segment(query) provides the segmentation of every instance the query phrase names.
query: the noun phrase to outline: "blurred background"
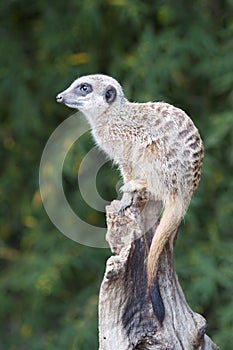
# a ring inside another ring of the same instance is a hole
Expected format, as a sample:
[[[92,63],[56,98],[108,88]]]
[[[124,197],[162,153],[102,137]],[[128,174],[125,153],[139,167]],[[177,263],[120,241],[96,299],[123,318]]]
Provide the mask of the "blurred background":
[[[0,135],[1,145],[0,214],[0,350],[61,350],[98,349],[97,319],[98,293],[105,266],[105,262],[110,253],[108,249],[89,248],[69,239],[58,231],[49,220],[41,202],[39,188],[39,171],[40,159],[47,140],[56,127],[73,113],[67,107],[56,104],[55,95],[66,88],[77,76],[93,73],[105,73],[113,76],[123,85],[126,96],[132,101],[141,101],[163,100],[183,109],[190,115],[199,129],[205,144],[205,157],[201,182],[180,230],[176,248],[176,269],[190,307],[205,316],[209,325],[207,333],[222,349],[229,350],[232,340],[233,318],[233,202],[233,0],[199,0],[195,1],[177,0],[134,1],[124,0],[59,0],[55,2],[20,0],[1,0],[0,5],[0,98],[1,120]],[[79,215],[91,224],[103,227],[105,223],[105,215],[89,207],[82,199],[78,189],[77,174],[80,161],[93,146],[93,142],[88,132],[83,138],[82,142],[72,148],[65,162],[63,178],[66,195],[74,210],[79,207]],[[119,175],[110,163],[103,167],[97,181],[99,192],[107,201],[116,198],[115,186],[119,180]]]

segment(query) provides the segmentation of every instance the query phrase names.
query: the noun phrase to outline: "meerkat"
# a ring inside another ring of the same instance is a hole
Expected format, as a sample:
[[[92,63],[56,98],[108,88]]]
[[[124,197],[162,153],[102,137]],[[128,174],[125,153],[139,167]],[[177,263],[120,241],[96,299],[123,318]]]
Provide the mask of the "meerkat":
[[[149,289],[155,282],[160,256],[166,244],[173,239],[189,205],[191,198],[199,183],[204,152],[202,140],[197,129],[192,121],[184,111],[164,102],[151,102],[141,103],[129,102],[124,95],[122,87],[114,78],[100,74],[94,74],[77,78],[67,89],[57,95],[57,101],[82,112],[91,126],[92,134],[96,143],[119,167],[124,183],[122,189],[122,210],[130,206],[134,192],[146,189],[149,194],[150,200],[162,201],[163,205],[162,217],[153,237],[148,256],[147,265],[147,276]],[[163,311],[159,320],[163,321]]]

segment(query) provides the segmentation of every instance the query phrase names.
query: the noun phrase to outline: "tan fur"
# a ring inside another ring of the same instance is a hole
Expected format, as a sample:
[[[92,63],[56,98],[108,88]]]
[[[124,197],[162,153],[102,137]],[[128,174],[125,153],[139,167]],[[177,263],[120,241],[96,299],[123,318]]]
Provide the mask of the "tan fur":
[[[131,103],[125,98],[120,84],[113,78],[103,75],[90,75],[79,78],[72,83],[70,87],[57,96],[57,100],[71,107],[76,108],[83,112],[91,126],[93,136],[97,144],[119,167],[124,180],[122,205],[127,207],[134,191],[140,191],[143,187],[148,190],[151,200],[159,200],[163,202],[164,209],[162,217],[153,239],[148,257],[147,271],[149,285],[151,285],[157,273],[160,256],[167,242],[172,239],[189,205],[192,195],[199,184],[203,155],[203,145],[198,131],[191,120],[184,111],[166,103],[160,102],[150,103]],[[83,97],[79,90],[80,84],[86,83],[92,87],[92,91]],[[111,102],[106,101],[106,92],[112,86],[117,94]]]
[[[171,199],[171,201],[166,204],[160,223],[153,238],[148,257],[147,271],[148,275],[148,284],[151,285],[157,272],[159,261],[160,256],[165,246],[170,239],[174,238],[176,232],[181,220],[183,213],[184,212],[180,211],[181,207],[176,201],[176,199]]]

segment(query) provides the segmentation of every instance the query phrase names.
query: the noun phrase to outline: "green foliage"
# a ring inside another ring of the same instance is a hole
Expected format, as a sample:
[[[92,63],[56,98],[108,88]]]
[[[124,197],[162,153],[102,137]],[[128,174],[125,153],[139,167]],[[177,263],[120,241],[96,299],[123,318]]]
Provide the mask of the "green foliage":
[[[224,349],[229,349],[233,320],[232,284],[233,274],[233,246],[232,242],[233,210],[232,200],[233,194],[233,72],[232,68],[233,56],[233,4],[231,0],[183,1],[159,0],[155,2],[120,0],[59,1],[55,2],[20,0],[10,1],[4,0],[0,3],[1,22],[0,37],[0,72],[1,142],[0,225],[1,229],[0,246],[0,348],[9,350],[26,349],[38,350],[83,349],[97,348],[97,298],[105,261],[110,251],[85,247],[71,241],[54,228],[43,209],[39,194],[38,171],[42,151],[50,134],[71,112],[65,107],[55,104],[54,96],[66,87],[76,76],[100,72],[114,76],[123,84],[127,97],[132,100],[165,100],[187,111],[199,128],[205,144],[205,157],[202,180],[180,231],[176,249],[176,260],[177,270],[187,298],[193,308],[204,314],[209,324],[208,334]],[[85,134],[82,144],[74,147],[67,158],[64,168],[64,182],[69,200],[75,210],[81,199],[75,192],[77,166],[91,145],[90,136]],[[117,196],[113,189],[119,177],[109,166],[105,168],[97,180],[101,195],[110,200]],[[95,225],[103,225],[104,217],[86,206],[83,201],[79,214]]]

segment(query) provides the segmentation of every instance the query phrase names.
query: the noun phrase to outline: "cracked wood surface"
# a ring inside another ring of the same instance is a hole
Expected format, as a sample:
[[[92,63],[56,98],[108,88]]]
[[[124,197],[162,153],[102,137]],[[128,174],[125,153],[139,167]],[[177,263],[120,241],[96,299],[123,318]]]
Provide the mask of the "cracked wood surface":
[[[106,265],[106,269],[99,296],[99,350],[137,350],[141,349],[156,350],[215,350],[219,349],[205,333],[207,326],[206,320],[200,315],[191,310],[185,298],[174,269],[174,261],[171,247],[175,242],[169,242],[166,246],[161,257],[157,279],[165,310],[165,316],[162,326],[158,321],[153,311],[147,284],[146,271],[146,261],[151,241],[161,213],[161,202],[148,202],[146,192],[135,193],[132,206],[125,211],[123,215],[119,215],[120,201],[114,201],[107,208],[107,221],[108,229],[106,238],[114,255],[109,258]]]

